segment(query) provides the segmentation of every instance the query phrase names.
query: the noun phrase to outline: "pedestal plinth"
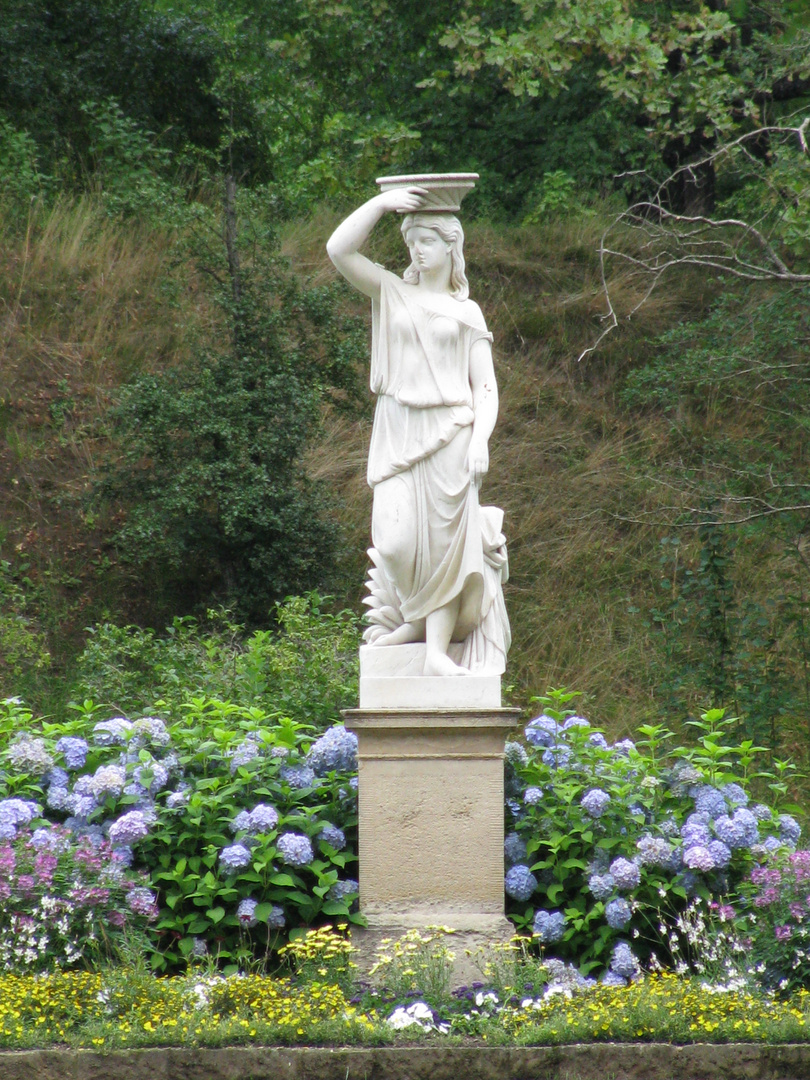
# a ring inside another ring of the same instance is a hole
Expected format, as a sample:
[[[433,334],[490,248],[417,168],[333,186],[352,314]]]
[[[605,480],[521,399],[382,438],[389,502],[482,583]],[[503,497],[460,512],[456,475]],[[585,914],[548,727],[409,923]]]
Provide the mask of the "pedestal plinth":
[[[444,925],[497,938],[510,931],[504,915],[504,797],[503,764],[505,737],[519,717],[519,709],[495,708],[363,708],[344,712],[346,728],[357,733],[359,765],[359,853],[360,909],[371,927],[401,928]],[[437,680],[462,684],[465,678]]]

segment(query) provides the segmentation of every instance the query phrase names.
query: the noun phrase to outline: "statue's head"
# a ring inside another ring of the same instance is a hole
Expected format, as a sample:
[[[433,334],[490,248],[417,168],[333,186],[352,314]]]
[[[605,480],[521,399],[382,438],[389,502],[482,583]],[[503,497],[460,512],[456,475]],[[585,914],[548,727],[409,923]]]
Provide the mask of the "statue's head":
[[[458,300],[466,300],[469,295],[469,288],[466,276],[463,249],[464,236],[462,227],[455,215],[445,212],[421,213],[417,212],[405,215],[402,222],[401,231],[406,243],[410,229],[428,229],[437,233],[446,248],[451,263],[450,286],[451,295]],[[419,282],[419,268],[412,262],[402,277],[407,283],[414,284]]]

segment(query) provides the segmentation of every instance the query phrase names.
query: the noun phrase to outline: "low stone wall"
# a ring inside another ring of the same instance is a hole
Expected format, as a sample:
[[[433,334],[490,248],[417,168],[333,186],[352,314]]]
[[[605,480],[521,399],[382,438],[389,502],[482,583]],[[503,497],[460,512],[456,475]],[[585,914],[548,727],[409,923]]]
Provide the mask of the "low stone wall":
[[[763,1046],[750,1044],[673,1046],[666,1044],[591,1044],[534,1048],[457,1047],[348,1049],[304,1048],[149,1049],[105,1055],[89,1051],[48,1051],[0,1052],[0,1079],[5,1080],[609,1080],[795,1080],[810,1076],[810,1045]]]

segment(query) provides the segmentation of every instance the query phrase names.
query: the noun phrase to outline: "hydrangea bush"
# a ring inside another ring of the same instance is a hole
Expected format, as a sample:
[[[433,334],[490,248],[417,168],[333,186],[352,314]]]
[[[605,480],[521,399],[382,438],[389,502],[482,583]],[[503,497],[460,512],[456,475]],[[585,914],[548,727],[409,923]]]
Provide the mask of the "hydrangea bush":
[[[748,741],[735,746],[731,736],[732,720],[716,709],[694,722],[699,737],[696,746],[664,749],[675,737],[660,725],[642,727],[638,744],[626,739],[610,745],[604,735],[568,706],[573,695],[556,692],[541,700],[546,710],[525,727],[525,743],[507,743],[506,889],[512,920],[532,933],[545,951],[578,964],[582,972],[602,971],[607,982],[625,982],[639,972],[639,965],[671,965],[680,915],[690,897],[717,898],[735,893],[741,883],[796,847],[801,831],[794,817],[773,807],[785,788],[783,762],[770,774],[760,769],[759,750]],[[749,787],[753,774],[768,801],[754,802]]]
[[[207,954],[229,966],[249,967],[285,941],[290,930],[327,917],[356,920],[356,768],[356,737],[339,724],[323,734],[283,716],[215,700],[197,699],[183,706],[183,720],[168,723],[157,717],[107,717],[91,701],[76,709],[76,718],[62,724],[38,720],[15,698],[0,703],[0,840],[13,840],[21,826],[39,829],[58,826],[75,842],[112,854],[118,866],[144,873],[148,893],[134,894],[138,913],[157,914],[151,924],[152,966],[162,971]]]

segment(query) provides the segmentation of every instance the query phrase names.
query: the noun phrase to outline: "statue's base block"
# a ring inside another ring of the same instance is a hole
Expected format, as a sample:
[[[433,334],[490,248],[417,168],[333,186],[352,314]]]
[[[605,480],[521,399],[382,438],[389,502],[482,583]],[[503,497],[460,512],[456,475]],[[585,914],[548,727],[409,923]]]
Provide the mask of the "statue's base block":
[[[360,907],[369,924],[365,954],[380,937],[396,938],[411,927],[448,926],[478,942],[506,939],[512,931],[504,915],[504,796],[503,763],[505,737],[519,717],[519,709],[357,709],[344,712],[346,727],[358,735]],[[458,947],[451,938],[447,944],[457,955],[470,946]],[[465,682],[462,678],[435,681]]]
[[[426,648],[424,642],[404,645],[365,645],[360,648],[360,710],[405,708],[410,709],[498,709],[501,703],[501,681],[498,675],[469,675],[449,677],[427,676],[423,674]],[[460,643],[449,646],[448,654],[454,662],[460,663],[463,647]]]

